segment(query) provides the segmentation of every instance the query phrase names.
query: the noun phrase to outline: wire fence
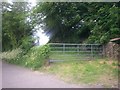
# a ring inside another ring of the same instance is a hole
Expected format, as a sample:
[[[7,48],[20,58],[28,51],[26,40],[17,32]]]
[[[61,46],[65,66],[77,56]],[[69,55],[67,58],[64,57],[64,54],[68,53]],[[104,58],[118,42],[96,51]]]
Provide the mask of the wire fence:
[[[51,50],[51,56],[50,58],[53,62],[53,60],[56,61],[54,60],[58,61],[56,60],[61,61],[59,60],[63,61],[78,60],[90,60],[98,58],[103,58],[103,46],[100,44],[79,44],[63,43],[49,43]]]

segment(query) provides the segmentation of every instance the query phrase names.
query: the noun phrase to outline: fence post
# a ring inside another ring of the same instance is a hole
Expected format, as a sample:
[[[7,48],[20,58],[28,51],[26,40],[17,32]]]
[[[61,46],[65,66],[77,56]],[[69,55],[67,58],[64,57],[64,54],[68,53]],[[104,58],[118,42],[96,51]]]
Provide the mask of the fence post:
[[[93,59],[93,48],[91,43],[91,59]]]
[[[102,45],[102,57],[104,58],[106,54],[105,51],[105,45]]]
[[[63,54],[65,51],[65,44],[63,44]]]
[[[79,56],[79,45],[77,45],[77,50]]]

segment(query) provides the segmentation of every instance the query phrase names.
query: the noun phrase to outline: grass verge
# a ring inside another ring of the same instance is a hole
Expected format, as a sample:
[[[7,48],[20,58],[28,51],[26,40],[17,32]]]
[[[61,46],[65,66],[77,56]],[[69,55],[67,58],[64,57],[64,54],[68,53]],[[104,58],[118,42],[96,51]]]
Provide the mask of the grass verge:
[[[118,87],[118,74],[120,71],[119,69],[118,71],[118,62],[116,61],[112,61],[101,59],[101,60],[85,61],[78,61],[80,62],[76,61],[72,62],[73,61],[69,62],[64,62],[54,63],[47,67],[44,67],[40,68],[40,71],[49,73],[54,74],[63,80],[70,83],[84,84],[95,85],[102,85],[104,87],[109,87],[107,88],[114,87]]]

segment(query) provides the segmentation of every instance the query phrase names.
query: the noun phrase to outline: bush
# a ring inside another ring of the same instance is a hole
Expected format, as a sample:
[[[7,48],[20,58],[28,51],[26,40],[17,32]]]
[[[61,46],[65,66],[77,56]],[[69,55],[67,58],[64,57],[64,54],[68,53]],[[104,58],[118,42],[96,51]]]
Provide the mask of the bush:
[[[20,48],[24,49],[24,53],[27,53],[30,49],[31,47],[32,49],[33,45],[34,39],[30,36],[28,37],[23,37],[21,43]]]
[[[3,60],[4,58],[6,62],[7,61],[9,63],[22,65],[33,69],[36,69],[42,66],[43,64],[44,66],[45,60],[47,60],[49,58],[49,54],[50,50],[49,45],[45,45],[43,46],[35,46],[30,49],[27,53],[25,53],[26,51],[21,50],[23,49],[17,49],[10,51],[1,53],[0,56],[0,58],[1,56]]]
[[[45,60],[47,60],[49,58],[49,54],[50,50],[49,45],[46,45],[42,46],[36,46],[31,48],[26,55],[23,56],[23,59],[24,65],[33,69],[36,69],[42,66],[43,64],[44,66]]]

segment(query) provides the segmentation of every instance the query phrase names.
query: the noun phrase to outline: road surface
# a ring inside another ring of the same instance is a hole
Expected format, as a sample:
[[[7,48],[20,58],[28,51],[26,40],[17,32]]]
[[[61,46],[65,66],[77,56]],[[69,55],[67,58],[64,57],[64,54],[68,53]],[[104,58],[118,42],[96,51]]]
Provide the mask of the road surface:
[[[36,71],[34,71],[18,66],[5,63],[3,63],[2,66],[2,88],[89,88],[89,87],[81,85],[72,84],[66,83],[63,81],[57,78],[56,76],[43,73]]]

